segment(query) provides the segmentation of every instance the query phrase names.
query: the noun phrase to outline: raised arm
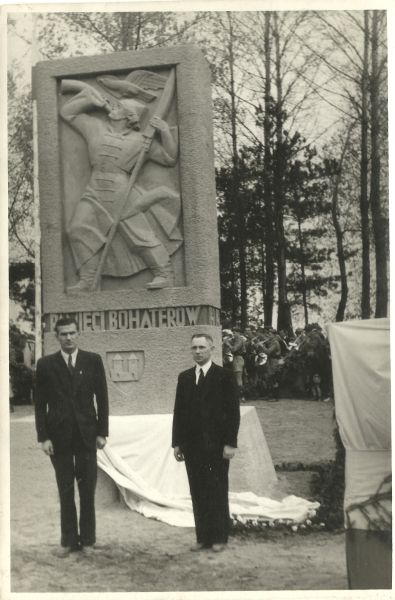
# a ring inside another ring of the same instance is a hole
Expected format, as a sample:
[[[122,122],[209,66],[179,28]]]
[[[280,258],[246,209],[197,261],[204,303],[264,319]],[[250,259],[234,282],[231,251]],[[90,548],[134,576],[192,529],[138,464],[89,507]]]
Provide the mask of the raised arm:
[[[76,94],[68,100],[65,103],[60,110],[60,114],[66,121],[70,121],[77,116],[89,112],[94,109],[101,108],[108,112],[110,110],[108,101],[94,88],[88,84],[77,80],[63,80],[61,84],[61,94],[72,93]]]
[[[150,158],[155,161],[166,166],[173,166],[177,163],[178,149],[178,135],[173,136],[173,129],[177,132],[177,128],[170,129],[168,123],[157,116],[155,116],[150,120],[150,124],[159,132],[161,143],[161,147],[154,139],[150,152]]]

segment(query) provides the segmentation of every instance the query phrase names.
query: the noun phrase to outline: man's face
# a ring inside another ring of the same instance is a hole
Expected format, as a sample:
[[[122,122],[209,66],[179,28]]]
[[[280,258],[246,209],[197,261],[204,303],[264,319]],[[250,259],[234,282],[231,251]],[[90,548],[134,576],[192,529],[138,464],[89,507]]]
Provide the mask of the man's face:
[[[56,336],[60,344],[61,349],[66,353],[70,354],[74,352],[78,345],[78,337],[79,333],[75,324],[68,324],[70,325],[59,326]]]
[[[194,337],[192,340],[191,347],[192,355],[195,362],[200,365],[203,365],[209,361],[214,347],[205,337]]]
[[[140,130],[140,127],[139,118],[136,112],[132,110],[129,110],[127,114],[127,126],[135,130]]]
[[[108,114],[109,118],[116,121],[124,119],[128,118],[127,117],[127,113],[123,106],[115,104],[111,105],[111,109],[109,113]]]
[[[137,112],[132,109],[127,109],[120,105],[113,105],[108,115],[111,120],[116,121],[120,121],[125,120],[127,127],[136,130],[140,130],[139,116],[138,116]]]

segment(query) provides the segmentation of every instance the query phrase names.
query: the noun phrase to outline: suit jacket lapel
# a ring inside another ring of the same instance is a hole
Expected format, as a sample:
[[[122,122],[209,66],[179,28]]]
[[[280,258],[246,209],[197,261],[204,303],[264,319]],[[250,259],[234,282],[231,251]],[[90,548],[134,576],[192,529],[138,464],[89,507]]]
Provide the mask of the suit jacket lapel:
[[[58,373],[61,379],[66,380],[66,382],[70,382],[70,374],[68,368],[64,359],[61,353],[61,351],[60,351],[55,354],[55,362]]]
[[[74,368],[73,377],[73,386],[74,390],[76,390],[80,384],[82,380],[84,372],[84,367],[85,363],[84,356],[83,352],[79,349],[77,354],[76,363]]]
[[[203,399],[205,399],[209,394],[213,387],[214,382],[215,380],[216,366],[213,362],[212,364],[207,372],[204,386],[203,391]]]
[[[81,382],[84,370],[84,366],[85,362],[82,350],[78,350],[76,362],[72,377],[67,365],[60,351],[55,355],[57,368],[59,375],[63,381],[65,381],[66,385],[72,384],[74,390],[77,389]]]
[[[192,398],[192,396],[194,393],[195,387],[196,385],[195,368],[193,367],[189,370],[188,375],[188,380],[189,394]]]

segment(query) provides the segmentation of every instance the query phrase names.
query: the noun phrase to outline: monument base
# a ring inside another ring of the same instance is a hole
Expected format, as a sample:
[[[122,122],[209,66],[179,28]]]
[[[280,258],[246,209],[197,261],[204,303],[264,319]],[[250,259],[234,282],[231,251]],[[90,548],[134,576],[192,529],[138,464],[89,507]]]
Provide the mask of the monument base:
[[[217,325],[196,325],[184,327],[140,329],[136,330],[99,331],[93,332],[80,330],[79,347],[84,350],[93,351],[101,355],[106,372],[111,415],[169,414],[173,409],[177,380],[176,374],[191,367],[193,363],[190,350],[192,334],[207,333],[213,337],[214,342],[213,361],[221,365],[222,350],[221,328]],[[59,345],[53,331],[44,335],[44,343],[45,355],[58,351]]]
[[[119,490],[116,485],[114,481],[102,469],[98,469],[97,478],[97,482],[95,498],[95,502],[96,506],[102,508],[106,508],[120,501],[120,495]]]
[[[142,489],[170,497],[189,495],[189,488],[184,464],[175,462],[171,445],[171,432],[172,414],[160,415],[137,415],[118,417],[110,417],[110,432],[109,445],[112,455],[112,460],[120,460],[127,454],[127,465],[137,491],[136,496]],[[238,450],[235,457],[231,462],[229,482],[230,492],[252,492],[258,496],[270,496],[277,483],[277,477],[255,407],[241,407],[241,422],[239,434]],[[98,469],[97,506],[107,506],[119,499],[118,489],[113,479],[104,470]],[[98,465],[105,458],[99,450],[98,457]]]

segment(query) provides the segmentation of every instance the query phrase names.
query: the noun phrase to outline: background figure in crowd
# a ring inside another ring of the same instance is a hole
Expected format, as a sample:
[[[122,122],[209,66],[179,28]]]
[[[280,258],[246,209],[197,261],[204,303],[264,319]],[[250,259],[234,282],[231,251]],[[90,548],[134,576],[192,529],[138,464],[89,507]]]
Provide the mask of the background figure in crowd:
[[[191,549],[197,551],[211,548],[215,552],[222,551],[227,543],[230,521],[228,497],[228,479],[229,461],[234,456],[237,445],[237,437],[240,420],[240,413],[236,386],[232,372],[213,363],[211,357],[214,346],[211,336],[207,334],[197,334],[192,337],[192,356],[197,365],[179,374],[174,410],[172,440],[176,461],[185,461],[192,501],[196,533],[196,545]]]
[[[265,372],[267,393],[269,397],[268,401],[278,401],[279,397],[279,362],[281,358],[281,346],[278,334],[277,334],[273,328],[265,328],[265,336],[261,346],[267,357],[267,361],[265,366],[266,370]]]
[[[222,333],[222,347],[223,367],[233,369],[232,365],[233,361],[232,344],[233,334],[231,330],[224,329]]]
[[[243,385],[243,397],[266,399],[270,401],[278,401],[281,392],[299,397],[309,395],[316,400],[329,401],[333,395],[331,361],[329,344],[319,324],[315,323],[295,330],[295,336],[291,331],[281,330],[279,334],[271,327],[259,327],[255,329],[249,325],[242,333],[237,327],[237,334],[244,342],[243,355],[244,363],[243,372],[240,371],[240,365],[236,365],[235,371],[238,375],[238,383]],[[223,354],[224,366],[233,369],[233,360],[234,336],[231,329],[223,329]]]
[[[239,396],[240,402],[245,402],[244,391],[244,383],[243,378],[245,362],[244,358],[246,351],[246,338],[241,335],[241,329],[238,327],[233,327],[233,337],[230,345],[233,357],[232,367],[235,374],[236,380],[237,385],[239,390]]]
[[[322,399],[321,383],[321,379],[320,374],[316,373],[312,376],[311,391],[314,400],[321,401]]]
[[[310,390],[315,400],[319,400],[323,399],[323,393],[327,396],[332,393],[332,378],[329,342],[323,333],[321,328],[316,322],[305,327],[305,335],[299,346],[299,352],[304,357],[305,367],[304,372],[306,388]]]
[[[244,331],[244,335],[246,339],[246,343],[245,345],[246,349],[244,357],[245,366],[244,373],[244,382],[248,384],[248,388],[250,389],[256,386],[257,380],[257,376],[255,354],[255,348],[254,339],[256,335],[255,329],[251,326],[247,326]]]
[[[96,449],[104,448],[108,434],[108,401],[106,379],[102,361],[100,355],[78,349],[78,325],[73,319],[64,318],[58,320],[55,326],[56,337],[60,345],[60,351],[40,359],[37,364],[37,379],[35,405],[35,415],[37,436],[43,450],[50,458],[55,471],[60,500],[61,522],[61,548],[55,553],[59,557],[64,557],[81,548],[85,554],[91,554],[96,540],[96,531],[94,497],[97,477]],[[78,484],[80,503],[79,532],[74,495],[74,485],[75,479]]]

